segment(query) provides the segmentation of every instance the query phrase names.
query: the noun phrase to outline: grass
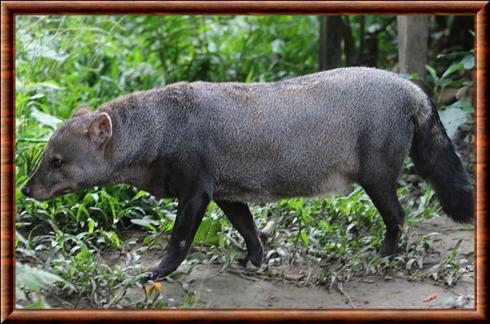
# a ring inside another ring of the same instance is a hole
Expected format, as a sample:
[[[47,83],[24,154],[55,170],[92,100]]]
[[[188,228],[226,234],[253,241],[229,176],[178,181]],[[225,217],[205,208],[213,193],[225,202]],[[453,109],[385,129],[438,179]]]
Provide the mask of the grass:
[[[81,17],[18,16],[16,22],[16,253],[17,263],[16,302],[18,307],[124,307],[129,304],[140,308],[165,307],[169,301],[162,299],[158,286],[145,283],[142,259],[149,255],[162,255],[175,219],[176,202],[168,199],[158,200],[147,193],[128,186],[121,185],[105,188],[92,188],[42,203],[22,196],[20,189],[37,165],[47,140],[59,123],[68,117],[73,109],[83,103],[94,107],[121,94],[155,87],[181,80],[219,80],[268,81],[316,71],[318,44],[318,23],[315,17]],[[393,259],[383,258],[378,253],[384,230],[381,218],[364,191],[357,186],[349,196],[323,199],[294,199],[250,207],[259,228],[268,227],[269,234],[264,242],[266,255],[265,266],[252,275],[288,279],[288,268],[315,268],[321,270],[303,280],[305,284],[321,284],[332,287],[356,277],[374,274],[389,275],[399,272],[414,280],[423,279],[450,286],[471,270],[460,261],[464,258],[457,248],[427,272],[426,258],[433,253],[434,236],[413,235],[413,229],[426,220],[441,214],[431,189],[412,174],[413,168],[407,161],[405,176],[400,181],[399,195],[407,216],[405,229],[400,242],[400,255]],[[212,202],[194,241],[194,247],[187,260],[188,271],[198,264],[218,263],[223,271],[244,256],[244,242],[217,207]],[[185,301],[180,307],[192,307],[198,301],[193,291],[187,291]],[[131,300],[131,293],[135,288],[144,291],[144,300]],[[433,74],[438,87],[449,86],[447,79]],[[179,280],[186,274],[175,273],[166,280]]]

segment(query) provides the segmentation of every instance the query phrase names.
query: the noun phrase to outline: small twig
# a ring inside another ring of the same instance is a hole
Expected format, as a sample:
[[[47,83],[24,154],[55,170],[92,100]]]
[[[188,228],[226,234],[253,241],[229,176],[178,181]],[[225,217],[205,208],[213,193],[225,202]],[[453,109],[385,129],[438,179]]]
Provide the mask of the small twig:
[[[215,277],[222,273],[223,271],[227,269],[229,265],[225,264],[220,268],[220,269],[213,274],[205,278],[207,280]]]
[[[230,269],[226,272],[228,272],[232,274],[238,275],[243,278],[247,280],[255,282],[257,280],[256,278],[244,275],[241,271],[238,271]]]
[[[432,283],[434,284],[434,285],[442,288],[447,290],[451,292],[459,297],[464,296],[464,295],[459,293],[451,287],[447,286],[446,284],[436,281]]]
[[[422,273],[421,272],[420,270],[417,270],[407,278],[408,281],[412,281],[413,280],[418,276]]]
[[[352,308],[356,308],[356,307],[352,301],[352,300],[348,294],[344,291],[342,287],[342,283],[339,283],[336,288],[347,300]]]
[[[444,287],[451,292],[459,297],[463,295],[459,293],[450,287]]]
[[[125,289],[123,293],[118,297],[119,296],[115,296],[108,304],[107,303],[108,307],[113,307],[117,305],[126,295],[127,293],[127,289]]]

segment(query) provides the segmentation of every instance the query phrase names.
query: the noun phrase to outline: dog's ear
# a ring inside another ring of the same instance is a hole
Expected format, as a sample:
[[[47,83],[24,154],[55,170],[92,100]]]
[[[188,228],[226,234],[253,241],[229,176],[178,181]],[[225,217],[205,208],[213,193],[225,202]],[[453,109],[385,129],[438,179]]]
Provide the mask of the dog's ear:
[[[96,114],[94,121],[90,125],[88,131],[90,139],[96,144],[100,147],[105,147],[112,135],[112,124],[110,116],[106,112],[102,112]]]
[[[90,113],[91,111],[91,110],[88,106],[84,105],[82,105],[75,109],[72,113],[71,118],[73,118],[85,115]]]

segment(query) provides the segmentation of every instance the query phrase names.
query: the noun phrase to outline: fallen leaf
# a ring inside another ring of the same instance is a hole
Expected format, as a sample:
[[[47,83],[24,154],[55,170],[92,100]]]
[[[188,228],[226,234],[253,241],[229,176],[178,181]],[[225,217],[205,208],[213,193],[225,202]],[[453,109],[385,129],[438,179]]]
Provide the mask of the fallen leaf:
[[[375,280],[363,278],[362,280],[361,278],[361,282],[371,284],[376,283],[376,282]]]
[[[154,291],[156,291],[160,293],[161,289],[161,284],[160,282],[156,282],[151,285],[144,288],[147,295],[153,292]]]
[[[422,301],[425,302],[430,302],[438,298],[438,295],[435,293],[433,293],[429,295]]]

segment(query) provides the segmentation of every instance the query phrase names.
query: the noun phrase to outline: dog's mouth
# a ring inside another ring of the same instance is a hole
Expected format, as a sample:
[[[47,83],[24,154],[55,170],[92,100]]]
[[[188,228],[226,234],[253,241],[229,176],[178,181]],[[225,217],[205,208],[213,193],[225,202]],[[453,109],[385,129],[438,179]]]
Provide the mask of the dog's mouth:
[[[61,185],[59,186],[55,186],[52,190],[50,196],[50,197],[54,197],[70,193],[74,191],[72,187],[70,186],[65,185]]]

